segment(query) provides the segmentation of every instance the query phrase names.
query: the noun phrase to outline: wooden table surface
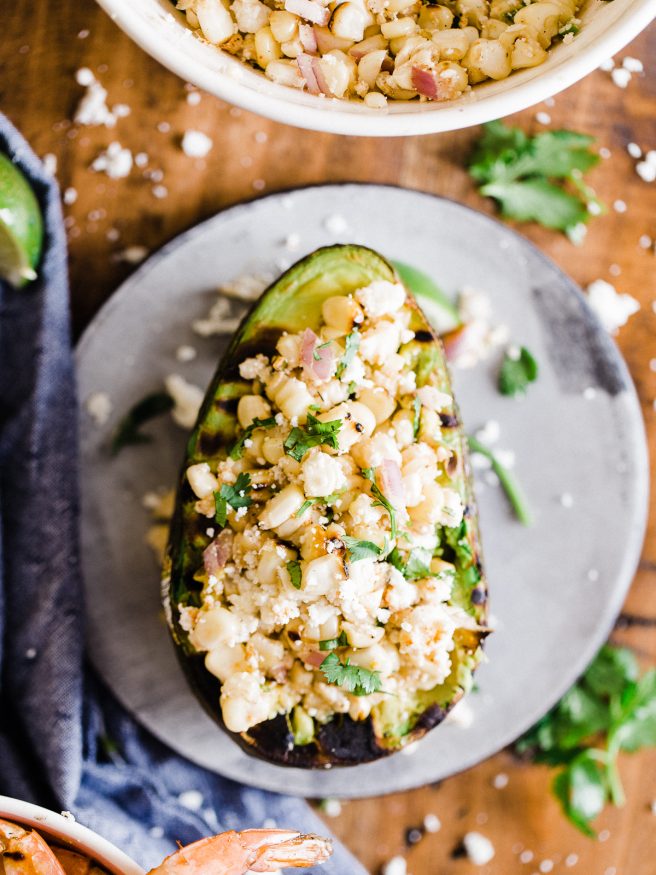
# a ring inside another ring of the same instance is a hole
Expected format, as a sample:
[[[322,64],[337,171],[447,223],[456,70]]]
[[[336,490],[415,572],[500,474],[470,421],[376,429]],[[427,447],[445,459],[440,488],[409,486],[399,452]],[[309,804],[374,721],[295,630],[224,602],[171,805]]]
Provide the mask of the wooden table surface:
[[[185,84],[133,45],[91,0],[3,0],[0,51],[0,108],[23,132],[39,155],[55,154],[61,188],[75,187],[78,201],[67,207],[73,308],[76,330],[80,330],[133,267],[116,258],[129,245],[155,249],[189,226],[238,201],[278,189],[326,181],[386,182],[438,193],[490,212],[492,206],[477,195],[462,165],[477,129],[444,135],[402,139],[356,139],[295,130],[240,111],[204,94],[197,106],[187,102]],[[406,854],[411,875],[447,875],[581,872],[585,875],[652,875],[656,870],[656,817],[649,808],[656,795],[656,750],[624,758],[621,767],[629,801],[623,809],[609,811],[600,818],[601,842],[584,838],[565,821],[549,792],[549,771],[519,762],[507,751],[455,778],[417,791],[349,803],[329,824],[373,873],[394,854]],[[598,71],[563,94],[547,109],[555,125],[592,133],[611,154],[589,177],[603,200],[611,205],[618,199],[628,205],[624,214],[613,209],[592,222],[585,245],[577,249],[560,235],[527,225],[521,230],[582,285],[603,277],[640,300],[642,307],[617,338],[640,393],[651,449],[656,448],[656,373],[649,365],[656,355],[656,256],[638,245],[642,234],[656,238],[656,184],[646,184],[634,172],[635,161],[625,151],[629,141],[656,150],[656,25],[620,54],[644,59],[647,74],[634,77],[625,91],[615,86],[607,73]],[[634,646],[647,665],[656,662],[656,516],[654,501],[641,564],[625,607],[626,617],[612,639]],[[75,126],[70,122],[83,89],[74,81],[77,68],[89,66],[108,90],[110,104],[126,103],[132,112],[113,129]],[[129,178],[114,181],[89,170],[90,162],[113,140],[149,156],[148,171],[134,169]],[[464,833],[475,829],[491,838],[497,851],[493,861],[481,869],[454,853]],[[185,129],[204,130],[215,142],[205,160],[188,158],[179,147]],[[405,830],[421,823],[427,813],[437,814],[442,829],[406,850]],[[531,131],[540,128],[534,116],[544,105],[511,119]],[[499,773],[509,776],[506,788],[496,790],[492,781]],[[158,199],[153,193],[154,185],[164,185],[168,196]],[[532,851],[532,862],[520,862],[520,851]],[[578,854],[578,863],[571,870],[564,860]]]

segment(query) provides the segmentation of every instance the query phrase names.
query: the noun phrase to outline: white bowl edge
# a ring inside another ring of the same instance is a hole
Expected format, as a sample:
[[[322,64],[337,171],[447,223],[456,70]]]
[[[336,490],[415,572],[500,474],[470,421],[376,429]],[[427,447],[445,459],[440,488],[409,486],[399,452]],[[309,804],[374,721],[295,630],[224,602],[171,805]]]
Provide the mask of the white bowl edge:
[[[0,795],[0,819],[5,819],[34,829],[66,847],[85,854],[115,875],[145,875],[145,871],[122,851],[110,842],[88,828],[62,815],[31,803]]]
[[[406,136],[451,131],[497,119],[532,106],[558,93],[583,78],[636,37],[656,16],[656,0],[589,0],[583,12],[583,26],[579,35],[568,45],[554,47],[548,60],[538,67],[516,72],[506,79],[477,86],[471,95],[451,103],[390,102],[387,110],[373,110],[358,102],[316,97],[270,81],[240,61],[196,38],[188,28],[170,0],[97,0],[113,20],[147,52],[182,78],[232,104],[279,122],[306,129],[354,136]]]

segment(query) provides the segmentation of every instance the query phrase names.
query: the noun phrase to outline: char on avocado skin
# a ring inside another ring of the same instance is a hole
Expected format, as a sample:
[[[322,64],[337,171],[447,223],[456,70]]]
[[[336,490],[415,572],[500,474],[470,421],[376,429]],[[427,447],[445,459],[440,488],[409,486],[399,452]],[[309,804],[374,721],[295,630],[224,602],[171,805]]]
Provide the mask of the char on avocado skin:
[[[240,435],[235,412],[241,395],[250,390],[240,375],[238,365],[248,356],[271,353],[284,330],[293,333],[308,325],[317,325],[321,310],[321,294],[314,295],[315,287],[336,272],[348,292],[380,279],[395,281],[394,269],[377,254],[358,246],[337,246],[319,250],[296,265],[268,289],[243,321],[218,368],[188,444],[169,545],[170,577],[168,600],[178,655],[190,682],[208,713],[225,729],[218,704],[221,684],[205,667],[203,655],[195,652],[181,623],[180,606],[200,604],[202,584],[194,577],[211,538],[206,533],[207,523],[194,512],[196,500],[184,475],[190,464],[225,458]],[[272,762],[308,768],[369,762],[396,751],[439,724],[469,685],[486,631],[482,629],[462,638],[467,657],[440,688],[437,701],[430,701],[430,695],[419,697],[413,717],[399,724],[393,715],[387,723],[367,717],[359,720],[339,714],[324,722],[315,721],[315,738],[308,743],[295,745],[288,715],[280,714],[231,736],[248,752]],[[466,508],[463,525],[444,539],[439,556],[457,565],[458,602],[484,626],[487,588],[479,557],[477,520],[466,459],[466,446],[455,407],[453,413],[438,414],[446,440],[461,461],[456,476],[462,479],[462,501]],[[410,298],[414,322],[414,341],[408,344],[407,355],[416,358],[423,386],[431,377],[427,363],[440,374],[442,385],[449,386],[441,343]]]

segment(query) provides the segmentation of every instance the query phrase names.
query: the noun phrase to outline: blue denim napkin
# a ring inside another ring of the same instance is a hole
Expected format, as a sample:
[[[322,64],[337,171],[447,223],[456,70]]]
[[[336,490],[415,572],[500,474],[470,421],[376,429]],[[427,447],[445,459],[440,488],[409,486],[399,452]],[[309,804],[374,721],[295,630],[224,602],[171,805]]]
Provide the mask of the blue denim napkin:
[[[153,867],[180,842],[186,844],[218,831],[276,825],[325,835],[327,829],[304,801],[242,786],[193,765],[163,746],[130,718],[84,664],[82,590],[79,559],[77,468],[77,409],[69,324],[66,246],[57,186],[13,126],[0,114],[0,150],[10,155],[29,178],[43,209],[46,230],[45,247],[38,280],[19,292],[0,282],[0,793],[71,811],[81,821],[115,843],[145,867]],[[365,875],[365,870],[337,843],[332,860],[311,872],[326,875]]]

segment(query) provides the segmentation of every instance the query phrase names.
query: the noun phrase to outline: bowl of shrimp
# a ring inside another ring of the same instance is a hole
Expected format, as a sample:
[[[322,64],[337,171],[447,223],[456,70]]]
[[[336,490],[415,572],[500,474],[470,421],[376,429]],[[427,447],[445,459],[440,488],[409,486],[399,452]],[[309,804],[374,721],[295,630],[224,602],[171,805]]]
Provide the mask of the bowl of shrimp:
[[[541,102],[577,82],[629,43],[656,15],[656,0],[436,0],[214,0],[98,0],[120,27],[157,60],[189,82],[239,107],[293,126],[339,134],[369,136],[403,136],[450,131],[497,119]]]
[[[58,814],[30,803],[0,796],[0,872],[4,875],[145,875],[146,871],[119,849],[93,831],[75,822],[70,815]],[[278,873],[281,867],[306,868],[325,862],[331,854],[331,841],[315,835],[301,835],[298,831],[277,829],[254,829],[240,832],[232,831],[205,838],[185,847],[180,847],[150,871],[147,875],[189,875],[193,873],[213,872],[217,875],[244,875],[249,872]]]

